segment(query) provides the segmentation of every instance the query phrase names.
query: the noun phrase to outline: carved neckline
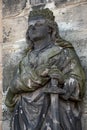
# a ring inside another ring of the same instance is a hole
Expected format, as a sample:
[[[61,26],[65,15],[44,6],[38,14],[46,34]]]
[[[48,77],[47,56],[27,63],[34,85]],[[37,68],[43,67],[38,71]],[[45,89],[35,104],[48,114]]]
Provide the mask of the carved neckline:
[[[55,45],[52,41],[50,42],[45,46],[39,49],[35,49],[31,52],[38,54],[42,52],[46,49],[50,48],[54,45]]]

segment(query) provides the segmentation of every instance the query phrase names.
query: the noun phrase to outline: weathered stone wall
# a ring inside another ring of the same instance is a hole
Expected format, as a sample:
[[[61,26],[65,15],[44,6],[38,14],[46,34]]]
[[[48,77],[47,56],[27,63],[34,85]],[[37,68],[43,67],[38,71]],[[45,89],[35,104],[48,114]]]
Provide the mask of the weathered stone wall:
[[[0,130],[2,130],[2,52],[1,54],[2,50],[1,52],[2,48],[2,2],[0,0]]]
[[[5,93],[9,85],[9,83],[13,76],[13,73],[22,57],[23,57],[25,53],[24,49],[25,50],[27,46],[25,38],[25,36],[27,28],[27,18],[30,10],[30,6],[26,4],[29,3],[25,0],[24,3],[20,0],[19,1],[19,3],[14,3],[13,1],[13,6],[12,11],[10,8],[8,4],[3,3],[4,7],[3,8],[3,40],[4,42],[2,47],[4,48],[2,49],[3,55],[3,89]],[[52,2],[46,4],[45,7],[49,7],[53,11],[56,18],[56,22],[58,23],[59,27],[60,35],[65,39],[71,42],[75,48],[76,51],[79,57],[86,74],[86,85],[87,83],[87,39],[87,20],[86,16],[87,12],[87,1],[85,0],[55,0],[55,2],[51,0]],[[83,108],[83,116],[82,120],[83,124],[83,130],[86,130],[87,124],[87,87],[84,99]],[[9,127],[9,120],[7,116],[5,118],[4,116],[3,129],[3,130],[8,129],[6,130],[10,130]],[[4,106],[3,108],[5,113],[6,113],[7,110]],[[5,10],[5,5],[6,7],[6,13]],[[4,0],[2,1],[4,2],[5,0]],[[6,1],[10,1],[8,0],[6,0]],[[16,10],[14,9],[15,7],[16,9]],[[12,0],[14,1],[16,0]]]
[[[16,13],[21,11],[21,10],[25,8],[26,4],[26,1],[28,0],[2,0],[3,4],[3,16],[7,16],[8,14],[8,16]]]

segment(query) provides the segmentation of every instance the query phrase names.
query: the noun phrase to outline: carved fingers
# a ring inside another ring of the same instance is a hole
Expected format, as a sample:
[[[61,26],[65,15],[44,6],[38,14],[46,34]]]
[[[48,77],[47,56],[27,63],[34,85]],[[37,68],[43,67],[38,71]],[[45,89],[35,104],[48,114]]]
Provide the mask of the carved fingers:
[[[66,100],[70,98],[73,98],[74,99],[79,97],[79,84],[77,80],[73,78],[70,77],[70,78],[65,81],[63,89],[66,91],[65,95],[63,95],[63,98],[67,99]]]

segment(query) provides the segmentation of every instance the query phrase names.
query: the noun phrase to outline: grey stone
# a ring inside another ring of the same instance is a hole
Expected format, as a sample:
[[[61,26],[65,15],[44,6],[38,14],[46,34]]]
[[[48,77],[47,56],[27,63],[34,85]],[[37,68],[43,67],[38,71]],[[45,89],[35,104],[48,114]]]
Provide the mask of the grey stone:
[[[3,4],[3,16],[13,14],[11,13],[15,14],[15,13],[19,12],[19,11],[24,9],[26,5],[26,1],[28,0],[21,0],[23,1],[19,0],[9,0],[11,1],[7,0],[2,0]]]
[[[58,0],[56,5],[58,6],[53,9],[54,15],[55,13],[56,20],[59,26],[59,30],[61,37],[71,42],[75,48],[76,51],[79,57],[86,74],[86,87],[87,85],[87,20],[86,16],[87,12],[87,2],[85,2],[82,0],[77,0],[79,1],[74,0],[61,0],[63,1]],[[24,43],[22,42],[23,41],[19,42],[20,49],[16,48],[17,49],[13,49],[14,46],[16,46],[16,41],[18,41],[24,38],[25,37],[27,20],[27,16],[24,16],[19,18],[19,17],[15,18],[14,20],[10,18],[6,19],[4,19],[4,39],[5,43],[3,43],[3,74],[5,82],[3,82],[4,87],[4,91],[6,90],[13,75],[13,71],[15,70],[17,65],[23,56],[24,54],[23,52],[25,51],[22,49],[27,47],[24,47]],[[25,0],[18,3],[12,3],[11,6],[5,1],[7,0],[3,0],[4,5],[3,10],[3,16],[7,16],[12,15],[18,12],[24,8],[25,6]],[[86,91],[83,103],[83,115],[82,119],[83,125],[83,130],[86,130],[87,128],[87,88]],[[9,130],[9,122],[8,120],[4,120],[3,123],[3,130]],[[65,4],[65,6],[64,7],[60,6],[62,5]],[[69,3],[72,2],[72,4]],[[16,10],[16,11],[13,10],[17,9]],[[8,76],[4,76],[7,75],[8,74]],[[8,26],[9,28],[6,27]],[[15,56],[15,60],[14,58]],[[9,72],[9,74],[7,73]],[[79,5],[78,3],[79,2]],[[23,26],[24,25],[26,26]]]

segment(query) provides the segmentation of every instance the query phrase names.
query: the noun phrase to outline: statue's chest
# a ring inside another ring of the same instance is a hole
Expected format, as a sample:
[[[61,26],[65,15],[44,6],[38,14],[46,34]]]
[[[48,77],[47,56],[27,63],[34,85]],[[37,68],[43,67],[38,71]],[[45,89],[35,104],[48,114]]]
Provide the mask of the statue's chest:
[[[30,64],[31,64],[31,66],[35,68],[36,67],[42,64],[45,64],[49,62],[54,59],[54,56],[56,59],[61,52],[62,48],[54,46],[54,47],[46,49],[46,50],[38,53],[34,52],[30,52],[32,53],[30,54],[28,59]]]

